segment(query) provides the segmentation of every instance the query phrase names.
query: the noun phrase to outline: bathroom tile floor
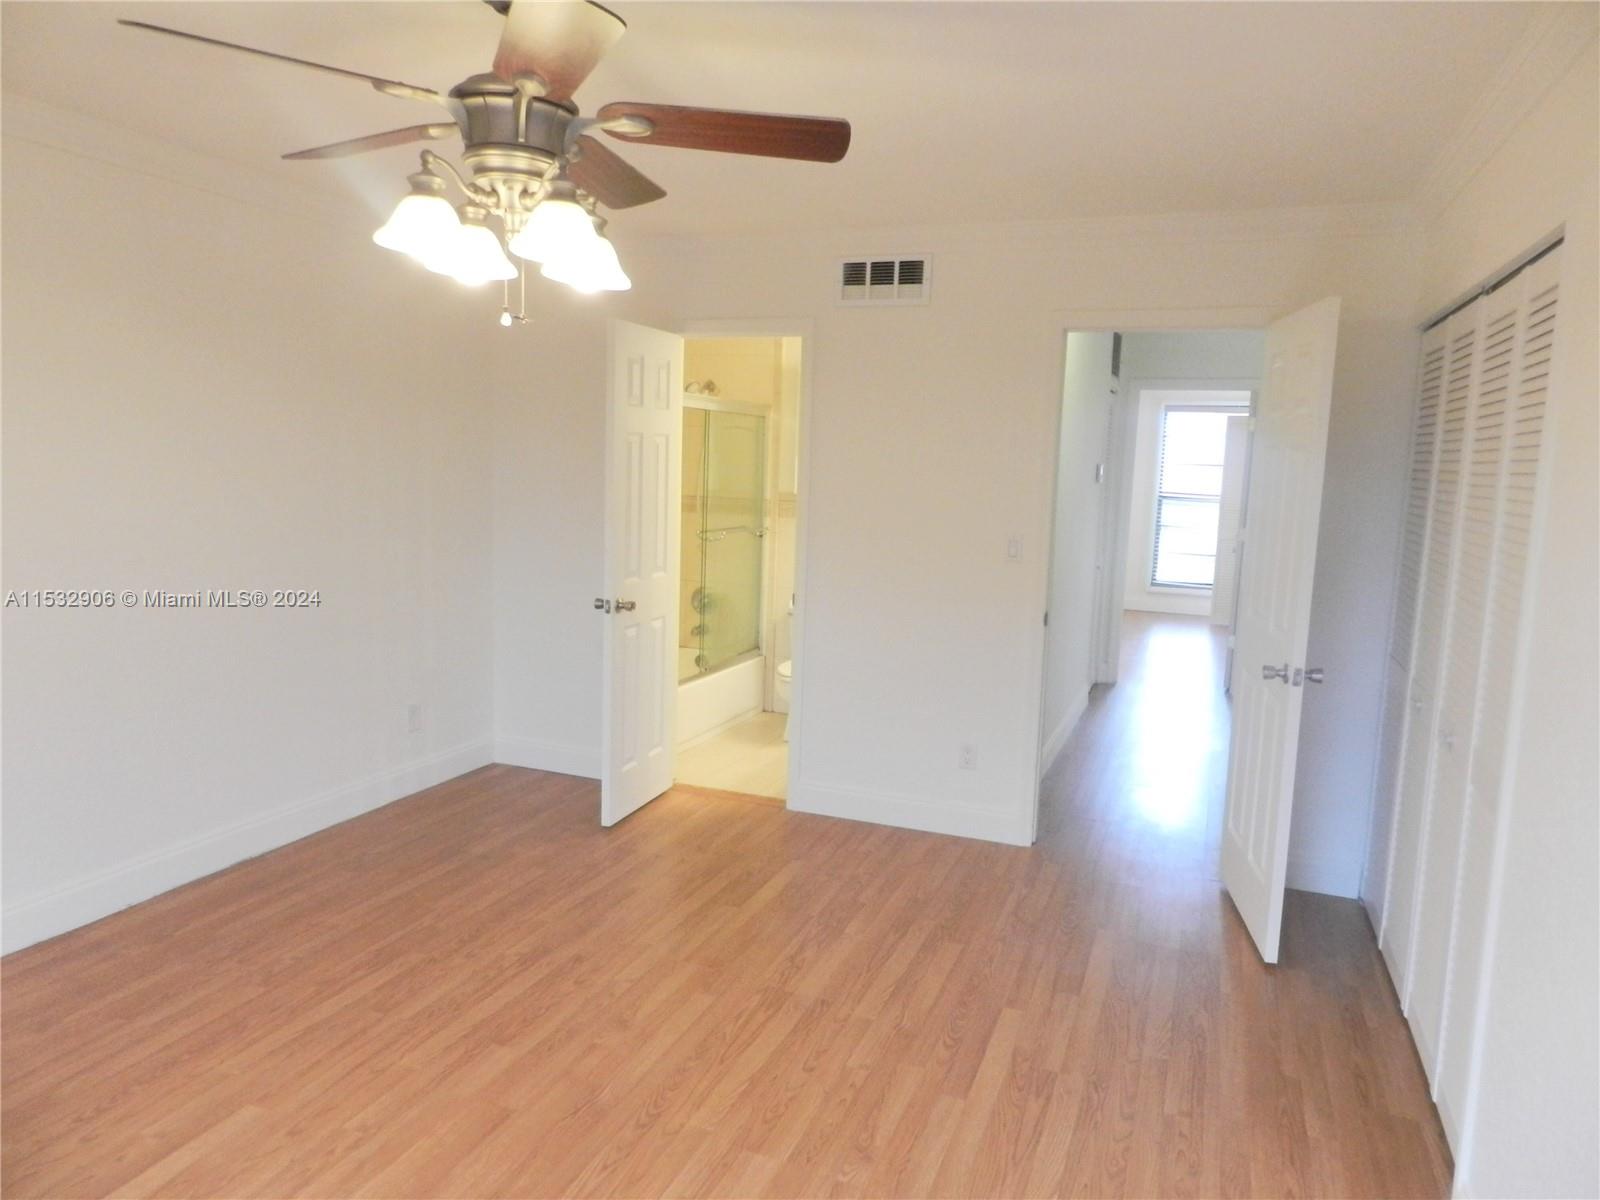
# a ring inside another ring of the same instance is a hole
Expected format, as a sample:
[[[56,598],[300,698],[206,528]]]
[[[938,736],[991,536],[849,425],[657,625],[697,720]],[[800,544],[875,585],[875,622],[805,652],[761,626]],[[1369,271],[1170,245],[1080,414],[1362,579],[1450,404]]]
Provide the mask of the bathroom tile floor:
[[[784,736],[786,714],[761,712],[677,754],[676,782],[686,785],[767,797],[785,798],[788,766],[788,748]]]

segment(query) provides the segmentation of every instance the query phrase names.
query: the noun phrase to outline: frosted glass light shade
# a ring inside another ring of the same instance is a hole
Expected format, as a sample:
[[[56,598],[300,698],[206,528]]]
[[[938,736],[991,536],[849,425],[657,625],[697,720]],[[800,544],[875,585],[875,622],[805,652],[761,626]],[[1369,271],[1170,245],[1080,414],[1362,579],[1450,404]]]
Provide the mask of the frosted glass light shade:
[[[574,201],[552,196],[542,201],[533,209],[526,224],[512,239],[509,247],[512,253],[530,262],[545,263],[572,253],[574,249],[597,239],[592,219],[582,206]]]
[[[478,286],[494,280],[509,280],[517,277],[517,269],[504,252],[495,233],[483,224],[464,220],[460,226],[453,252],[444,272],[466,286]]]
[[[425,262],[431,257],[447,251],[459,234],[460,224],[454,206],[437,194],[413,192],[400,200],[388,221],[372,235],[374,242],[380,246],[403,253]]]
[[[631,281],[622,269],[615,247],[603,236],[596,233],[591,243],[582,246],[577,252],[564,255],[546,263],[541,268],[541,275],[585,293],[604,291],[625,291],[631,289]]]

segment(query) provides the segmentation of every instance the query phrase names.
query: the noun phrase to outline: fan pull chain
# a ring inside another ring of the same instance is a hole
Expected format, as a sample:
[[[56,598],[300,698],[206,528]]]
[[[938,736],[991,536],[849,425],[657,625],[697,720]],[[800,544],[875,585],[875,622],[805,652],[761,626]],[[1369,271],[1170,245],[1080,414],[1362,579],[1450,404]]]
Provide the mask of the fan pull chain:
[[[526,264],[518,260],[519,298],[519,311],[513,314],[510,308],[509,280],[502,281],[503,293],[502,311],[498,320],[502,327],[510,328],[515,324],[526,324],[529,320],[526,310]]]

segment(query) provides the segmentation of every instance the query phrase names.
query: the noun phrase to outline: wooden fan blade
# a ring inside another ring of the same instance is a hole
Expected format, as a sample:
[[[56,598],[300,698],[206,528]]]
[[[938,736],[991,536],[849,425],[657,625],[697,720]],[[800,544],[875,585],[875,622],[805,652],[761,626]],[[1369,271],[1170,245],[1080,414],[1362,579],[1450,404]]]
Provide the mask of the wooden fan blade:
[[[366,82],[379,91],[396,96],[426,100],[443,105],[444,97],[432,89],[315,62],[205,36],[135,20],[119,19],[121,25],[182,38],[210,45],[233,50]]]
[[[323,159],[341,157],[412,143],[443,138],[457,132],[457,127],[453,122],[416,125],[338,142],[282,155],[287,160]]]
[[[597,140],[586,135],[577,139],[578,153],[569,160],[567,176],[580,188],[595,197],[601,204],[614,209],[634,207],[664,198],[667,192]]]
[[[607,129],[613,137],[657,145],[822,162],[836,162],[843,158],[850,144],[851,130],[849,123],[839,119],[782,115],[631,102],[615,102],[604,105],[597,113],[598,120],[608,121],[626,117],[640,118],[651,123],[649,133],[637,134]]]
[[[519,75],[535,74],[547,84],[546,98],[562,102],[569,99],[627,27],[620,17],[590,0],[513,0],[493,65],[493,72],[506,82],[515,82]]]

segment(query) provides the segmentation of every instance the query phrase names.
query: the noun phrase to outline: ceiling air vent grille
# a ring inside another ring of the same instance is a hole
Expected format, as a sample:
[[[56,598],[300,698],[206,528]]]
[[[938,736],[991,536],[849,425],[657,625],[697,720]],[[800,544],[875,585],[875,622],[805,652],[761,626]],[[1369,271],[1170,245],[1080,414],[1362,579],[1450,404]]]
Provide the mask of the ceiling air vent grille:
[[[929,262],[927,256],[902,258],[887,256],[862,256],[841,260],[839,276],[839,301],[851,305],[903,305],[927,303],[929,291]]]

